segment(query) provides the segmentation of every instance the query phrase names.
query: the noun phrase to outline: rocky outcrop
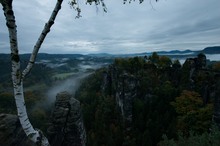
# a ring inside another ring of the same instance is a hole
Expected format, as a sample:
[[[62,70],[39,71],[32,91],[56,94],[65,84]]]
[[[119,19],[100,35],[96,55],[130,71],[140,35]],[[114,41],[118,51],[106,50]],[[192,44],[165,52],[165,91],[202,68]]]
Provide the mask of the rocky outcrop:
[[[86,142],[86,134],[83,123],[81,110],[80,106],[80,102],[74,98],[67,92],[62,92],[57,94],[56,99],[55,106],[51,116],[51,124],[49,128],[48,129],[49,140],[52,146],[85,146]]]
[[[0,146],[35,146],[35,144],[30,141],[27,137],[22,128],[18,118],[16,115],[6,114],[0,114]]]
[[[137,93],[137,81],[135,77],[131,75],[125,74],[124,74],[120,76],[118,81],[119,81],[116,88],[116,100],[119,107],[122,115],[124,119],[126,125],[127,125],[126,127],[130,125],[132,121],[132,109],[134,98],[136,97]]]
[[[126,131],[129,131],[130,128],[132,123],[133,103],[134,100],[137,95],[138,80],[134,75],[126,73],[127,72],[121,72],[119,73],[118,69],[111,65],[110,65],[107,71],[103,73],[103,83],[101,87],[102,90],[102,94],[111,95],[113,95],[114,96],[119,109],[123,119]]]
[[[195,78],[197,77],[199,70],[206,68],[206,61],[207,63],[206,56],[204,54],[200,53],[199,55],[198,53],[198,56],[194,58],[187,58],[184,64],[185,65],[187,64],[188,65],[190,70],[189,73],[190,88],[192,89],[194,88]]]

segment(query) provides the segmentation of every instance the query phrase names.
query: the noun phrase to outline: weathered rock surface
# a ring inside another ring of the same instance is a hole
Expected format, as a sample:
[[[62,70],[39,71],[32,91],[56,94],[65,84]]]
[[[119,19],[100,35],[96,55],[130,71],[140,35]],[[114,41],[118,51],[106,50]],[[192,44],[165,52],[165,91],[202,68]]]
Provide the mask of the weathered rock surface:
[[[126,126],[129,126],[131,124],[132,120],[132,109],[134,98],[136,97],[137,93],[137,81],[135,77],[130,75],[124,74],[123,75],[119,77],[119,83],[116,85],[118,85],[116,89],[116,99],[117,103],[120,108],[121,112],[126,124],[129,124]]]
[[[102,94],[112,95],[116,98],[116,102],[118,106],[120,111],[123,118],[125,129],[128,130],[130,129],[132,121],[132,108],[134,99],[138,96],[137,95],[138,79],[133,75],[126,73],[127,72],[122,73],[118,73],[117,68],[116,68],[113,66],[109,66],[108,71],[104,73],[103,78],[102,90]],[[113,92],[114,90],[114,94]]]
[[[29,140],[28,139],[26,135],[21,127],[20,123],[17,116],[16,115],[6,114],[0,114],[0,146],[35,146],[34,143],[33,143]]]
[[[51,116],[51,125],[48,129],[49,140],[52,146],[84,146],[86,143],[86,134],[83,123],[81,110],[80,107],[80,102],[72,97],[68,92],[62,92],[57,94],[56,99],[55,106]]]

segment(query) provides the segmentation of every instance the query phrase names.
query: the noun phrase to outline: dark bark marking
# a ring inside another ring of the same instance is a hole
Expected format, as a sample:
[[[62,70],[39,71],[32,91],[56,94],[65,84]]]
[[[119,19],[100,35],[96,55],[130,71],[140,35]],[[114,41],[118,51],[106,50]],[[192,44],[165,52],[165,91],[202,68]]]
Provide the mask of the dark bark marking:
[[[11,10],[9,10],[5,13],[8,15],[14,15],[14,12]]]
[[[17,62],[19,62],[20,61],[19,56],[18,54],[11,54],[11,60]]]
[[[25,122],[29,119],[28,118],[24,120]]]
[[[28,127],[23,130],[28,130],[31,126]]]
[[[21,95],[21,93],[16,93],[16,95]]]
[[[52,26],[54,23],[54,21],[50,21],[49,24],[49,26]]]

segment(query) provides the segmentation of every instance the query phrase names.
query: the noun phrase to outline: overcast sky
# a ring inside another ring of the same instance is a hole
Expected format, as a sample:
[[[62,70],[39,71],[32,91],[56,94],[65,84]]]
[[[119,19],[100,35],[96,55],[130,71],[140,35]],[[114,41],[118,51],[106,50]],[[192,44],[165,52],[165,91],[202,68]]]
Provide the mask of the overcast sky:
[[[220,45],[220,0],[161,0],[157,2],[146,0],[140,5],[137,1],[130,4],[123,5],[123,0],[105,0],[108,10],[107,14],[103,12],[101,7],[97,8],[96,6],[85,5],[84,0],[79,0],[82,11],[82,17],[75,20],[76,12],[69,7],[68,0],[64,0],[62,8],[57,17],[56,21],[41,48],[40,52],[51,53],[79,53],[83,54],[92,53],[105,53],[118,54],[148,52],[163,50],[184,50],[188,49],[195,50],[200,50],[208,46],[213,46]],[[43,27],[50,15],[57,0],[14,0],[14,11],[16,18],[18,33],[18,41],[20,53],[30,53]],[[0,16],[0,53],[10,53],[7,29],[5,25],[5,19],[2,10]]]

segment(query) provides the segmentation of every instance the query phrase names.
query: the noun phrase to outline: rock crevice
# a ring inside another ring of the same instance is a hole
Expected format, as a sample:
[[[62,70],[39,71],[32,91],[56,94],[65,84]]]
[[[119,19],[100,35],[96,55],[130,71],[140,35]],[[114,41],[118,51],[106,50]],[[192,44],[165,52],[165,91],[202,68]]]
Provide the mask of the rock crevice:
[[[82,115],[80,106],[80,102],[74,98],[67,92],[62,92],[57,94],[56,99],[55,106],[51,116],[51,124],[49,128],[48,127],[48,132],[49,138],[51,145],[58,146],[85,146],[86,142],[86,134],[85,129],[83,123]]]

